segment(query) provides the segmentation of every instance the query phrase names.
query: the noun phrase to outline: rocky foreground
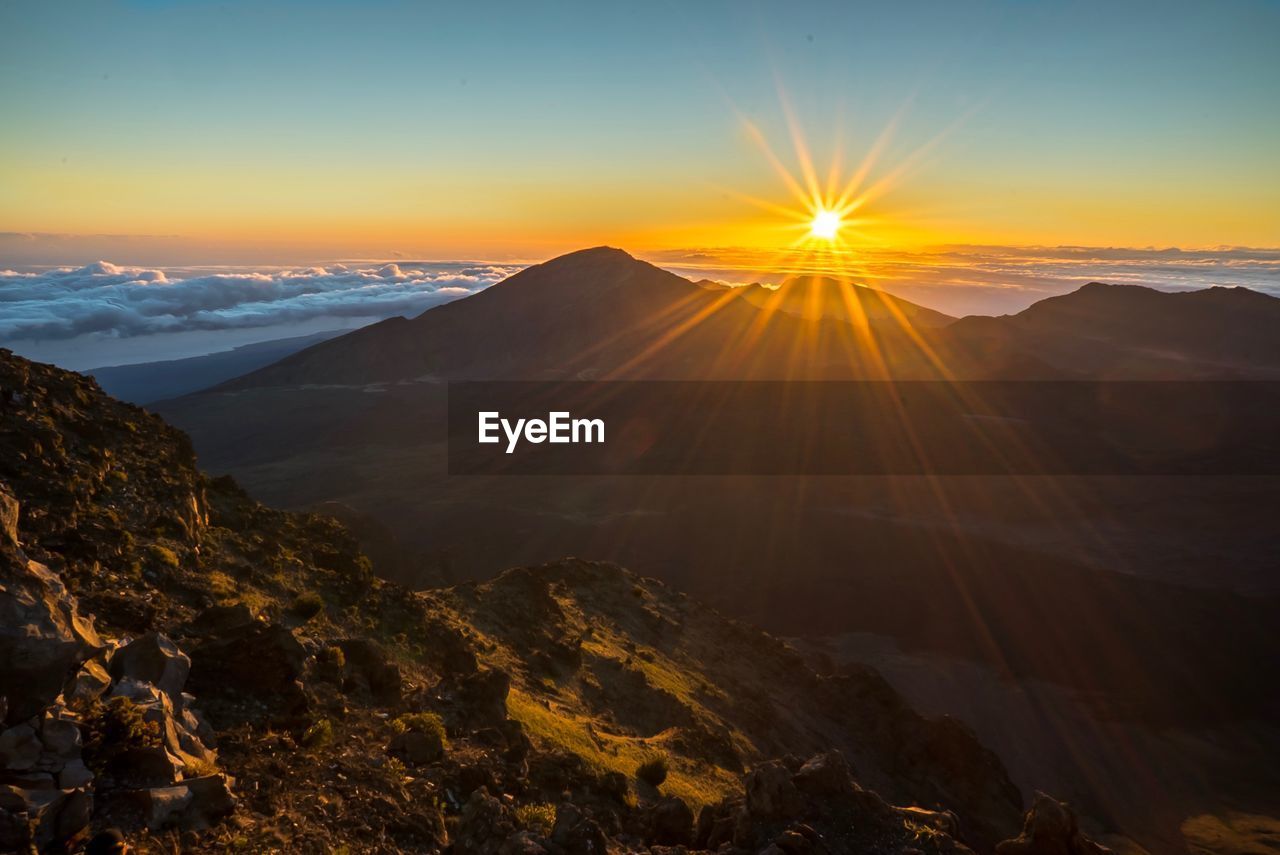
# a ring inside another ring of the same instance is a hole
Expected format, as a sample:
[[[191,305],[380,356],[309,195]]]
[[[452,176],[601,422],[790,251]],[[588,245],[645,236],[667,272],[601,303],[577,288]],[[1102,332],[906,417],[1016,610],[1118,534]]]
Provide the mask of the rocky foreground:
[[[1095,853],[1067,806],[1040,795],[1028,813],[998,759],[957,722],[920,717],[871,669],[833,670],[660,584],[617,568],[575,560],[509,571],[493,581],[415,594],[379,579],[351,536],[331,517],[281,513],[252,502],[232,481],[201,475],[185,436],[144,411],[105,397],[91,380],[0,352],[0,851],[76,851],[102,828],[118,828],[138,851],[451,851],[459,853],[598,853],[607,851]]]

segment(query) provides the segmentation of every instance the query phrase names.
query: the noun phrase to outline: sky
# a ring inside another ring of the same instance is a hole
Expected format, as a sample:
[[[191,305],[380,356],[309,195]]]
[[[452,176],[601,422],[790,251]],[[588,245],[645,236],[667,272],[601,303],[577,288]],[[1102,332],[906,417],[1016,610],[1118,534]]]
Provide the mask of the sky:
[[[1280,3],[908,2],[654,2],[642,3],[206,2],[167,0],[50,3],[2,0],[0,18],[0,345],[80,364],[139,360],[150,335],[167,357],[209,348],[214,332],[233,344],[415,312],[489,284],[502,272],[585,246],[610,244],[683,272],[734,281],[775,280],[794,265],[815,194],[848,195],[840,246],[863,278],[955,314],[1015,312],[1039,297],[1102,278],[1172,287],[1237,283],[1279,292],[1280,178]]]
[[[779,2],[456,4],[393,2],[8,2],[0,10],[0,232],[58,237],[119,236],[131,242],[137,264],[152,252],[168,263],[293,262],[339,257],[536,258],[603,242],[639,251],[766,246],[781,239],[776,215],[742,197],[789,204],[786,188],[748,128],[754,126],[791,172],[799,172],[786,121],[790,110],[820,172],[838,154],[851,172],[889,127],[896,128],[864,184],[886,179],[889,189],[868,205],[868,240],[879,245],[946,243],[1188,247],[1280,245],[1280,3],[1183,4],[1051,2],[827,3]]]

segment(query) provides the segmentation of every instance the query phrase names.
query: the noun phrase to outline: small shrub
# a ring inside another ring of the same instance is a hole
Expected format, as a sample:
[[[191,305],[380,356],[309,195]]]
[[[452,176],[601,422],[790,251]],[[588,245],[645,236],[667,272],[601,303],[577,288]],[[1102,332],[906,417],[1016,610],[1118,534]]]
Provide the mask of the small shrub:
[[[549,835],[554,824],[556,812],[554,806],[548,803],[537,803],[518,806],[515,810],[515,816],[520,827],[526,830],[538,833],[544,836]]]
[[[185,763],[183,772],[184,778],[195,778],[206,777],[219,774],[220,771],[216,764],[211,761],[200,758],[193,758]]]
[[[345,654],[341,647],[334,645],[323,647],[316,655],[316,676],[321,679],[336,682],[341,681],[344,673],[346,662]]]
[[[317,615],[324,609],[325,603],[321,596],[313,591],[306,591],[296,596],[290,607],[291,611],[300,618],[305,621],[309,620]]]
[[[98,772],[104,769],[113,757],[131,748],[153,748],[163,745],[159,727],[156,723],[146,721],[139,706],[129,698],[118,695],[105,703],[95,702],[85,716],[83,753],[87,765]]]
[[[158,543],[151,543],[148,548],[148,555],[153,563],[170,569],[175,569],[179,567],[180,563],[179,556],[171,549]]]
[[[332,723],[327,719],[321,719],[312,724],[304,733],[301,741],[304,746],[311,748],[321,747],[333,741],[334,735]]]
[[[402,715],[391,722],[391,726],[394,732],[398,734],[410,731],[415,731],[437,737],[441,745],[447,747],[448,743],[445,728],[442,720],[439,715],[431,712],[416,712]]]
[[[668,767],[665,758],[659,756],[655,756],[641,763],[636,770],[635,774],[637,779],[655,788],[659,787],[666,779],[668,775]]]

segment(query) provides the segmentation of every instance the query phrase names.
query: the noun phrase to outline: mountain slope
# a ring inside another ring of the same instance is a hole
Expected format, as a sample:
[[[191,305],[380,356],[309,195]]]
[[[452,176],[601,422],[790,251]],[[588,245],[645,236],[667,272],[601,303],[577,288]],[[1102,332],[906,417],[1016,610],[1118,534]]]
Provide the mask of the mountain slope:
[[[810,276],[789,277],[774,288],[757,284],[743,287],[742,297],[767,311],[782,311],[810,319],[826,317],[847,322],[896,325],[907,324],[916,329],[943,328],[957,320],[948,315],[892,295],[882,290],[830,277]]]
[[[450,379],[659,378],[764,378],[856,376],[873,371],[879,353],[903,365],[905,370],[928,371],[920,349],[895,322],[876,325],[870,335],[854,336],[846,322],[797,317],[786,312],[763,313],[737,289],[712,291],[611,248],[601,247],[572,253],[529,268],[473,296],[431,309],[413,320],[394,318],[311,348],[224,385],[222,390],[315,384],[365,384],[431,376]]]
[[[155,362],[102,367],[82,372],[95,378],[106,393],[121,400],[141,404],[191,393],[239,376],[275,362],[304,348],[339,335],[342,331],[334,330],[302,336],[259,342],[201,356]]]
[[[273,512],[249,499],[228,479],[208,479],[196,469],[187,439],[152,415],[104,396],[91,380],[0,352],[0,613],[26,633],[0,632],[0,671],[25,662],[21,682],[4,670],[0,762],[0,839],[16,848],[29,839],[50,850],[104,825],[120,825],[139,851],[203,850],[378,851],[582,851],[729,840],[743,851],[760,851],[777,835],[818,834],[829,852],[964,851],[956,837],[984,850],[1016,831],[1021,799],[997,760],[960,724],[917,716],[874,672],[858,668],[823,676],[783,643],[663,587],[614,567],[573,561],[510,572],[492,582],[414,594],[374,578],[349,535],[330,518]],[[637,761],[661,758],[669,780],[628,781]],[[816,754],[812,763],[766,762],[770,756]],[[896,809],[852,779],[917,808]],[[707,808],[695,827],[689,806]]]
[[[1280,325],[1280,300],[1241,288],[1174,294],[1133,286],[1089,285],[1072,294],[1045,300],[1014,316],[960,320],[873,289],[822,277],[795,277],[779,286],[713,287],[684,279],[611,248],[599,247],[565,255],[527,269],[473,296],[434,308],[413,319],[393,318],[317,345],[222,385],[218,392],[254,388],[368,384],[427,379],[940,379],[1145,379],[1280,376],[1280,346],[1274,332]]]
[[[957,321],[945,331],[957,350],[1003,349],[1027,352],[1075,374],[1118,379],[1280,377],[1280,299],[1241,287],[1170,293],[1139,286],[1090,283],[1072,293],[1043,300],[1016,315],[996,318],[970,317]]]

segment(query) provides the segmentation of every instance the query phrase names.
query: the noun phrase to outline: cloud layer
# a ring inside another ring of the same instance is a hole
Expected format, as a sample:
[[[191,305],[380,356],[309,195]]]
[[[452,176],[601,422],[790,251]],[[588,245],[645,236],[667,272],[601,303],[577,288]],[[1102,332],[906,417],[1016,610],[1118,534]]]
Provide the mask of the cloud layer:
[[[1039,299],[1074,290],[1089,281],[1140,285],[1165,290],[1182,290],[1221,286],[1243,286],[1280,296],[1280,249],[1221,248],[1188,250],[1172,248],[1015,247],[960,245],[914,250],[870,248],[855,251],[843,269],[859,280],[953,315],[1017,313]],[[794,265],[769,278],[756,272],[777,266],[780,258],[750,251],[700,250],[660,254],[655,261],[693,278],[707,277],[732,282],[754,281],[810,272],[802,259],[785,258],[785,263]]]
[[[360,267],[342,265],[264,272],[215,271],[196,275],[179,275],[159,269],[120,267],[104,261],[78,268],[61,268],[34,273],[0,270],[0,343],[13,339],[60,340],[95,333],[124,338],[180,331],[239,329],[305,321],[316,318],[383,317],[418,314],[428,308],[477,291],[517,271],[517,266],[407,263]]]

